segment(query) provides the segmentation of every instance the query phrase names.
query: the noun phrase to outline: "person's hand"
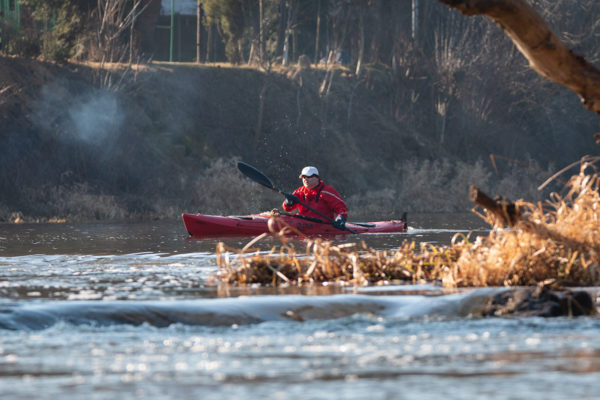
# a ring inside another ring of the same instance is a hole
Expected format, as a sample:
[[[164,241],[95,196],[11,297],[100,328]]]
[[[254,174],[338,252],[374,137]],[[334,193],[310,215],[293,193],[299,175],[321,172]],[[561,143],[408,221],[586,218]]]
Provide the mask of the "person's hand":
[[[286,198],[285,202],[287,206],[291,207],[298,203],[299,201],[298,197],[292,194],[288,193],[284,193],[284,194]]]
[[[345,229],[346,218],[342,215],[338,215],[334,221],[332,225],[338,229]]]

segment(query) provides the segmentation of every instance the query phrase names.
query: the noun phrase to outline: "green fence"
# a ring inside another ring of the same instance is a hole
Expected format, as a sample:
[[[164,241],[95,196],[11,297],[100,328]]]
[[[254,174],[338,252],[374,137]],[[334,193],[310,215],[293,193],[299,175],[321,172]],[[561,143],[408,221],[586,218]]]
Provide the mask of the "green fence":
[[[12,25],[15,29],[20,30],[21,18],[20,5],[18,0],[0,0],[0,18],[6,22]]]
[[[12,31],[20,32],[21,24],[21,12],[20,7],[19,0],[0,0],[0,49],[2,49],[7,41],[6,34]],[[4,30],[8,28],[7,32]]]

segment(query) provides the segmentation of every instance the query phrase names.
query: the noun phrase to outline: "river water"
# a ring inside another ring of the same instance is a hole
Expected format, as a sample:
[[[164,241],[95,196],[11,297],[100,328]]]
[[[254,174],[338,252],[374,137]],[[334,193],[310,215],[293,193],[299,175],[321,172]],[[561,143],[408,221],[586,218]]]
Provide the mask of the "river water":
[[[475,318],[468,315],[500,287],[448,292],[432,285],[347,288],[318,287],[299,290],[217,287],[211,278],[217,271],[214,252],[219,239],[189,239],[181,221],[135,223],[0,225],[0,397],[10,399],[60,398],[67,399],[199,398],[204,399],[563,399],[597,399],[600,386],[600,319],[594,317],[545,319],[539,318]],[[364,240],[371,248],[393,249],[406,239],[447,245],[455,233],[485,235],[488,227],[474,215],[412,215],[409,232],[403,234],[348,236],[334,239],[340,242]],[[248,237],[223,240],[231,247],[242,248]],[[267,248],[277,243],[273,238],[262,243]]]

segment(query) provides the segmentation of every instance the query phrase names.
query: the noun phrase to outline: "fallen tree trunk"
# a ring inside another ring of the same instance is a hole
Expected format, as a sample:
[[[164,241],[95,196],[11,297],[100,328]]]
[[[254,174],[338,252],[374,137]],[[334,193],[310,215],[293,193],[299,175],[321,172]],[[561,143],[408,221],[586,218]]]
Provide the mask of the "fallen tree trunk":
[[[520,212],[514,203],[502,197],[498,197],[494,199],[491,198],[479,189],[472,185],[470,188],[470,200],[487,211],[493,214],[501,224],[511,227],[517,223],[520,218]]]
[[[440,2],[458,10],[466,16],[482,15],[491,19],[503,29],[530,63],[531,67],[541,75],[568,88],[578,94],[586,108],[600,114],[600,70],[570,49],[556,37],[544,20],[525,0],[439,0]]]

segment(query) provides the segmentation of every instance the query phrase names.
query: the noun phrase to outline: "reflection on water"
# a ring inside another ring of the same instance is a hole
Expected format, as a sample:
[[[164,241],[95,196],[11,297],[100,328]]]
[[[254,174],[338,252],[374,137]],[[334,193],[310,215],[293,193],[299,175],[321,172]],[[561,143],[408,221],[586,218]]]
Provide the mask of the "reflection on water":
[[[252,239],[247,237],[197,239],[188,237],[181,221],[153,221],[136,223],[55,224],[0,225],[0,297],[14,299],[117,300],[166,299],[271,294],[331,294],[340,292],[340,288],[332,286],[293,288],[239,288],[217,287],[210,277],[218,271],[214,252],[218,242],[223,241],[231,248],[241,248]],[[407,233],[384,234],[344,235],[328,239],[340,242],[365,242],[368,246],[378,249],[394,249],[406,240],[424,241],[447,244],[456,233],[465,234],[472,230],[477,234],[486,234],[482,220],[471,214],[437,214],[433,215],[416,215],[409,220],[409,229]],[[266,251],[281,243],[278,238],[268,237],[257,244]],[[291,242],[302,248],[307,240],[302,238],[289,238]]]
[[[149,252],[170,254],[194,252],[214,252],[218,242],[223,241],[231,247],[241,248],[251,239],[246,237],[226,238],[189,239],[182,222],[177,221],[156,221],[132,223],[53,224],[0,224],[0,256],[10,256],[32,254],[105,254],[110,255]],[[354,242],[365,241],[370,247],[383,249],[395,248],[404,240],[424,241],[439,244],[449,244],[453,236],[457,233],[466,235],[470,232],[486,235],[489,228],[480,218],[471,213],[455,214],[421,214],[409,215],[409,229],[407,233],[385,234],[344,235],[330,239],[342,242]],[[265,248],[278,243],[277,239],[266,239]]]
[[[396,399],[532,399],[597,398],[600,363],[599,319],[475,318],[469,314],[500,288],[448,291],[435,285],[364,287],[323,286],[290,289],[218,287],[210,279],[217,270],[214,251],[218,242],[224,240],[229,247],[242,248],[250,238],[189,239],[181,221],[162,222],[37,225],[0,225],[0,396],[13,399],[49,398],[72,399],[145,398],[260,399]],[[409,232],[400,234],[344,236],[333,239],[340,242],[363,242],[376,249],[393,249],[407,239],[447,245],[456,233],[486,235],[489,228],[473,214],[445,214],[437,215],[409,215]],[[265,251],[280,242],[270,237],[260,244]],[[302,247],[303,239],[290,239]]]

